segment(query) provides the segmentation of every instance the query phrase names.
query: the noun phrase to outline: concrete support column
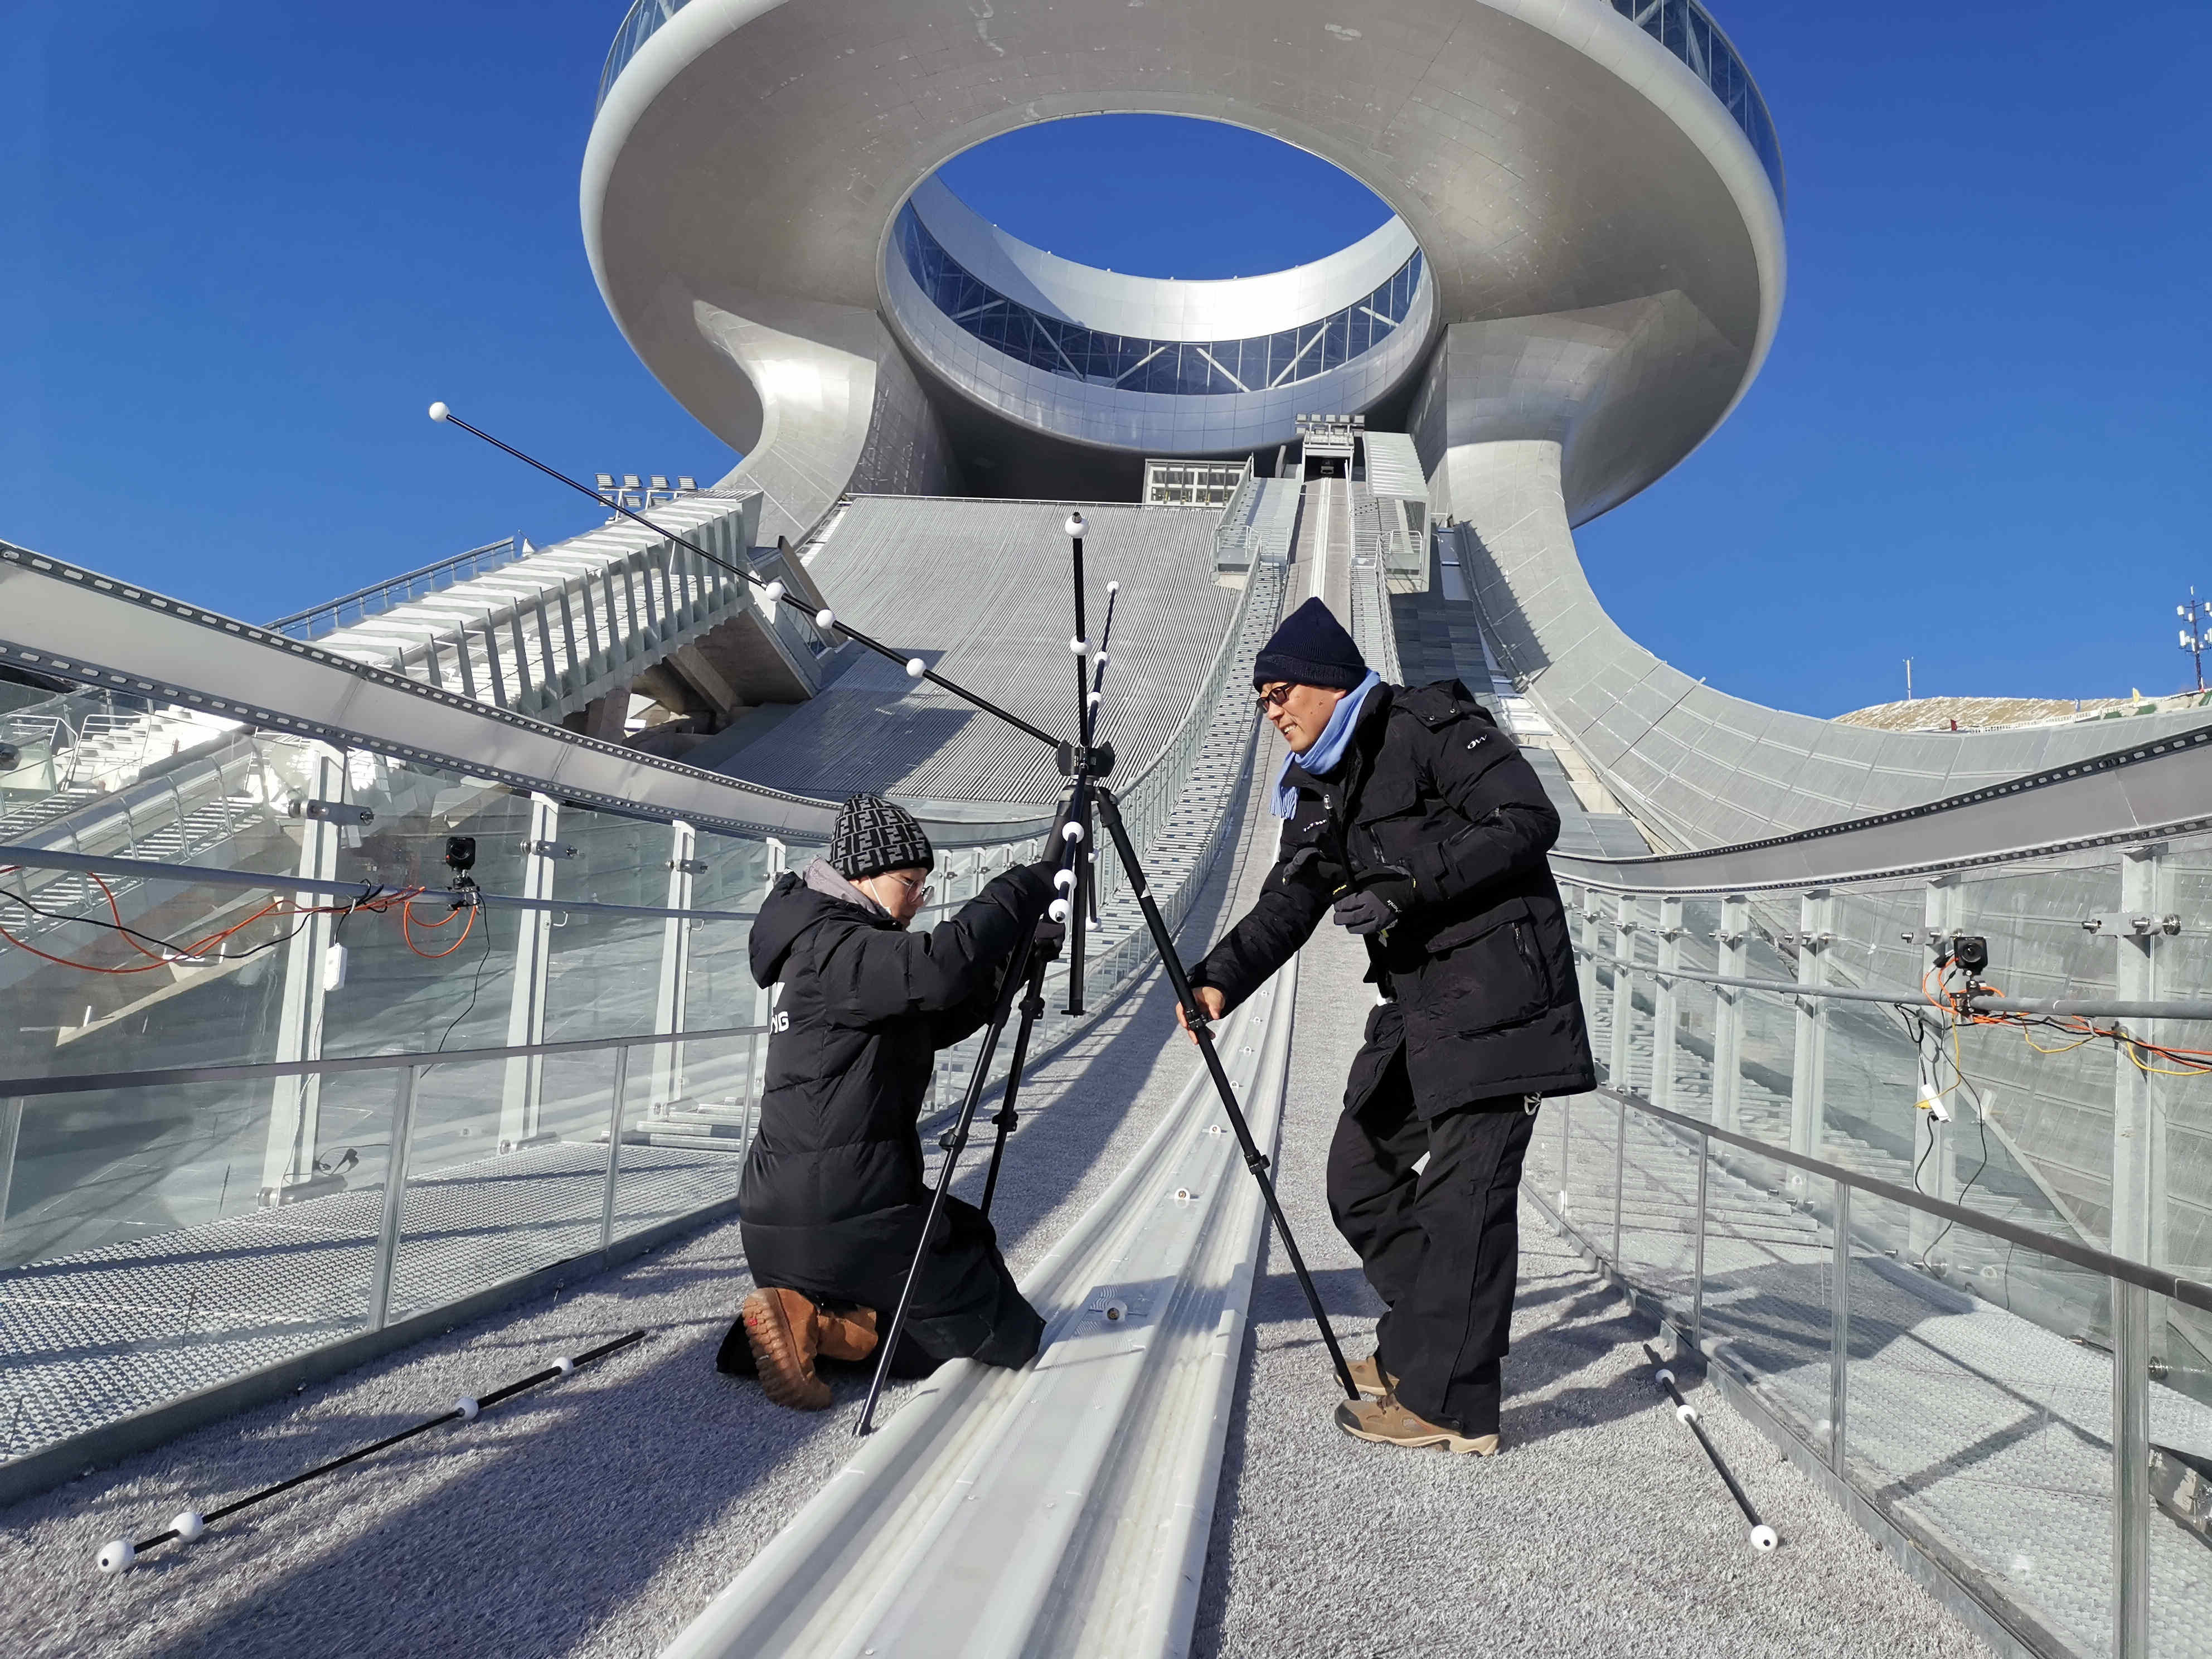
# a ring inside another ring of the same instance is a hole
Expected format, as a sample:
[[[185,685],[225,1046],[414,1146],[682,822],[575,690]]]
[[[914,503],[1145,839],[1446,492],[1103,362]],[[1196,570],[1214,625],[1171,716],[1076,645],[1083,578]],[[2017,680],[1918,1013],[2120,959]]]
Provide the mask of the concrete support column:
[[[1804,1156],[1820,1157],[1824,1129],[1825,1055],[1828,1007],[1825,1000],[1800,996],[1796,1000],[1792,1090],[1791,1149]],[[1796,981],[1808,988],[1826,985],[1827,948],[1832,942],[1832,901],[1826,890],[1814,890],[1801,897]],[[1802,1177],[1793,1177],[1793,1184],[1802,1186]]]
[[[551,912],[533,908],[520,911],[506,1043],[511,1047],[543,1042],[551,927]],[[539,1055],[510,1058],[504,1065],[498,1148],[505,1152],[538,1139],[544,1060]],[[550,796],[533,794],[525,860],[522,896],[542,900],[552,897],[560,806]]]
[[[1681,966],[1682,901],[1675,897],[1659,900],[1658,947],[1659,974],[1655,984],[1654,1054],[1650,1100],[1663,1109],[1676,1109],[1675,1078],[1680,1000],[1674,974]]]
[[[2167,1105],[2165,1079],[2145,1072],[2122,1050],[2115,1058],[2114,1129],[2112,1158],[2112,1253],[2151,1266],[2165,1266],[2169,1254],[2167,1224]],[[2160,959],[2167,943],[2159,924],[2169,909],[2172,897],[2164,845],[2129,848],[2121,863],[2121,912],[2114,994],[2119,1000],[2151,1000],[2160,995]],[[2155,1042],[2160,1035],[2157,1021],[2124,1021],[2130,1035]],[[2163,1308],[2153,1305],[2154,1346],[2165,1324]]]
[[[625,686],[587,702],[582,712],[581,734],[597,740],[620,743],[625,734],[630,694],[629,688]]]
[[[690,939],[694,924],[687,919],[671,917],[665,920],[655,998],[653,1030],[656,1035],[680,1034],[685,1028]],[[695,878],[704,867],[696,858],[696,830],[679,820],[671,826],[670,855],[665,906],[672,910],[692,908]],[[672,1042],[653,1048],[648,1110],[654,1115],[665,1115],[683,1093],[683,1044]]]
[[[1727,987],[1716,987],[1714,1010],[1712,1107],[1715,1126],[1731,1132],[1741,1133],[1740,1116],[1743,1029],[1742,990]],[[1747,976],[1748,904],[1746,896],[1737,895],[1723,897],[1717,937],[1718,976],[1744,979]]]
[[[320,1059],[326,975],[335,919],[327,914],[309,916],[284,945],[278,1030],[272,1060],[292,1062]],[[312,1076],[279,1078],[272,1085],[271,1110],[258,1198],[264,1206],[281,1203],[286,1188],[312,1179],[317,1151],[320,1079]],[[340,830],[325,818],[301,817],[296,875],[321,882],[336,879]],[[307,798],[333,802],[341,799],[346,776],[343,756],[319,744],[310,750]],[[293,901],[304,910],[328,902],[319,893],[295,892]]]

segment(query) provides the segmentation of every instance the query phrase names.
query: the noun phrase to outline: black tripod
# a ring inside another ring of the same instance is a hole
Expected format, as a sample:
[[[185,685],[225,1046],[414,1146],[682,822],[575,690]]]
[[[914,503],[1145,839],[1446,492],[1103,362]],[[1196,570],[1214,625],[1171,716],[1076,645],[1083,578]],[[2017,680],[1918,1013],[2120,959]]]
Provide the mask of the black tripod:
[[[1199,1003],[1106,781],[1115,763],[1111,746],[1095,742],[1095,716],[1107,653],[1098,650],[1097,684],[1087,672],[1082,516],[1077,512],[1064,526],[1072,541],[1075,634],[1069,645],[1076,660],[1079,742],[1065,742],[836,617],[828,608],[810,614],[817,629],[848,638],[1058,751],[1060,769],[1070,781],[1055,827],[1060,847],[1052,919],[1068,924],[1071,1013],[1082,1011],[1084,926],[1093,896],[1090,825],[1094,814],[1103,823],[1205,1066],[1304,1295],[1347,1400],[1358,1401],[1358,1390],[1272,1185],[1269,1161],[1258,1147],[1218,1054],[1203,1005]],[[1025,933],[1009,966],[955,1123],[939,1139],[945,1152],[910,1270],[889,1329],[882,1334],[880,1359],[855,1434],[869,1432],[873,1413],[986,1085],[989,1066],[1018,991],[1036,975],[1040,1005],[1042,968],[1031,966],[1038,945],[1034,931]],[[769,604],[796,604],[781,582],[763,582],[755,572],[731,562],[461,420],[441,402],[430,405],[430,417],[465,430],[753,586]],[[1009,1127],[1015,1079],[1011,1077],[993,1163],[992,1186]],[[1017,1057],[1024,1057],[1033,1016],[1024,1014]]]

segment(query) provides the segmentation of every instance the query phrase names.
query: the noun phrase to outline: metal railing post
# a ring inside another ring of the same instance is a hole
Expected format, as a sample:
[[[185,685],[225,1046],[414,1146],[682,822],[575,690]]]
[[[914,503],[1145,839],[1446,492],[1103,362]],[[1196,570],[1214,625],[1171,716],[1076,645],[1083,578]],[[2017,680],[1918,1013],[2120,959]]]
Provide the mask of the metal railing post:
[[[2137,1063],[2129,1049],[2119,1047],[2113,1060],[2116,1073],[2111,1173],[2111,1253],[2151,1266],[2164,1266],[2166,1184],[2166,1104],[2160,1079]],[[2120,861],[2120,924],[2114,986],[2117,1000],[2148,1002],[2158,996],[2158,968],[2165,938],[2158,926],[2167,910],[2163,844],[2129,848]],[[2155,1022],[2130,1020],[2124,1022],[2130,1035],[2155,1041],[2160,1035]]]
[[[2149,1293],[2143,1286],[2108,1280],[2113,1299],[2112,1443],[2113,1447],[2114,1651],[2117,1659],[2141,1659],[2149,1650],[2148,1508],[2148,1372],[2150,1354]]]
[[[630,1050],[627,1044],[615,1049],[615,1066],[609,1116],[607,1165],[603,1195],[599,1246],[603,1251],[611,1246],[614,1223],[626,1091]]]
[[[1693,1348],[1702,1356],[1705,1352],[1703,1328],[1705,1282],[1706,1234],[1709,1213],[1708,1195],[1711,1150],[1710,1136],[1700,1131],[1697,1142],[1698,1162],[1696,1196],[1693,1281],[1691,1332]]]
[[[1558,1098],[1561,1128],[1559,1202],[1563,1215],[1570,1205],[1572,1096],[1562,1096]]]
[[[1675,1109],[1674,1081],[1679,999],[1673,972],[1681,967],[1682,900],[1664,897],[1659,902],[1658,946],[1658,973],[1655,981],[1652,1080],[1650,1098],[1662,1109]]]
[[[550,969],[552,915],[548,909],[532,908],[518,915],[507,1035],[507,1046],[523,1046],[543,1042]],[[538,1132],[544,1070],[543,1058],[532,1056],[508,1060],[503,1073],[498,1146],[503,1152],[532,1140]],[[524,896],[540,901],[552,898],[556,857],[550,850],[559,830],[560,804],[548,794],[532,793],[524,866]]]
[[[1712,1122],[1730,1133],[1740,1132],[1744,993],[1731,987],[1715,987],[1712,1073]],[[1749,921],[1748,900],[1740,894],[1723,898],[1717,940],[1717,975],[1726,978],[1747,978]]]
[[[1627,1091],[1631,1079],[1630,1035],[1633,1017],[1632,971],[1634,917],[1634,900],[1626,894],[1616,895],[1613,933],[1613,971],[1611,1000],[1611,1030],[1607,1081],[1615,1090]]]
[[[687,1014],[691,923],[688,918],[669,917],[664,923],[656,987],[653,1031],[658,1035],[678,1034],[684,1030]],[[697,857],[695,826],[679,820],[671,825],[665,906],[673,911],[692,908]],[[664,1117],[684,1092],[684,1046],[669,1043],[655,1050],[647,1111]]]
[[[1625,1099],[1617,1097],[1616,1103],[1619,1114],[1616,1142],[1616,1159],[1613,1186],[1613,1257],[1616,1271],[1620,1271],[1623,1261],[1623,1222],[1625,1178],[1625,1160],[1629,1109]]]
[[[368,1301],[368,1322],[371,1330],[383,1330],[388,1322],[398,1249],[400,1239],[415,1103],[427,1066],[411,1066],[401,1069],[392,1113],[379,1237]]]
[[[1845,1472],[1845,1456],[1850,1306],[1849,1278],[1850,1188],[1841,1182],[1832,1182],[1834,1218],[1831,1279],[1832,1345],[1830,1388],[1830,1462],[1832,1471],[1840,1478]]]
[[[1791,1110],[1791,1149],[1806,1157],[1818,1157],[1822,1141],[1826,1003],[1822,998],[1800,997],[1796,1000]],[[1814,890],[1801,896],[1796,978],[1802,986],[1824,986],[1831,904],[1826,890]]]

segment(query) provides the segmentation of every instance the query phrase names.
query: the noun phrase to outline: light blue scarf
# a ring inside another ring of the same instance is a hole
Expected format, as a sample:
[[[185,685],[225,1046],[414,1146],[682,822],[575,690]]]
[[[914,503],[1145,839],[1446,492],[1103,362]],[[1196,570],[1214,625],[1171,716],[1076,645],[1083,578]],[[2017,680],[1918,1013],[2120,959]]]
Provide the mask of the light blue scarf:
[[[1366,699],[1382,682],[1378,672],[1370,670],[1361,684],[1339,701],[1317,743],[1303,756],[1287,756],[1276,778],[1272,806],[1275,816],[1287,819],[1296,809],[1296,790],[1287,781],[1288,769],[1295,761],[1310,774],[1320,777],[1334,770],[1342,762]]]

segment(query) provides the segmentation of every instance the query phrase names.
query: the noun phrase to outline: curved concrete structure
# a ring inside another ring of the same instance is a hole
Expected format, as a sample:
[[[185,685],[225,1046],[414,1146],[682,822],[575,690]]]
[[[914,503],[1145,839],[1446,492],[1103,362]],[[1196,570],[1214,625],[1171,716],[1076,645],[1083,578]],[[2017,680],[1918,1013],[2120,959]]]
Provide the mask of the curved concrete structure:
[[[1314,0],[1232,0],[1131,6],[1127,0],[641,0],[619,40],[584,161],[580,209],[592,266],[612,313],[649,368],[704,423],[747,454],[737,477],[764,489],[767,531],[802,529],[845,489],[938,492],[967,484],[1007,494],[994,471],[1030,428],[1074,434],[1066,410],[975,422],[974,395],[930,366],[927,345],[893,331],[893,234],[901,210],[943,162],[988,138],[1033,122],[1115,111],[1165,112],[1224,121],[1268,133],[1334,163],[1377,192],[1412,234],[1433,293],[1421,330],[1478,320],[1552,319],[1569,335],[1589,313],[1642,317],[1630,374],[1584,368],[1589,456],[1570,467],[1577,520],[1626,498],[1663,473],[1717,425],[1755,374],[1775,331],[1784,284],[1780,204],[1753,132],[1771,132],[1747,82],[1716,95],[1717,31],[1681,57],[1604,0],[1374,0],[1353,19]],[[1272,445],[1292,435],[1269,410],[1216,451]],[[1342,393],[1370,403],[1395,393],[1389,374]],[[1297,407],[1351,415],[1369,404],[1304,400]],[[1119,442],[1141,453],[1155,434],[1133,428]]]

